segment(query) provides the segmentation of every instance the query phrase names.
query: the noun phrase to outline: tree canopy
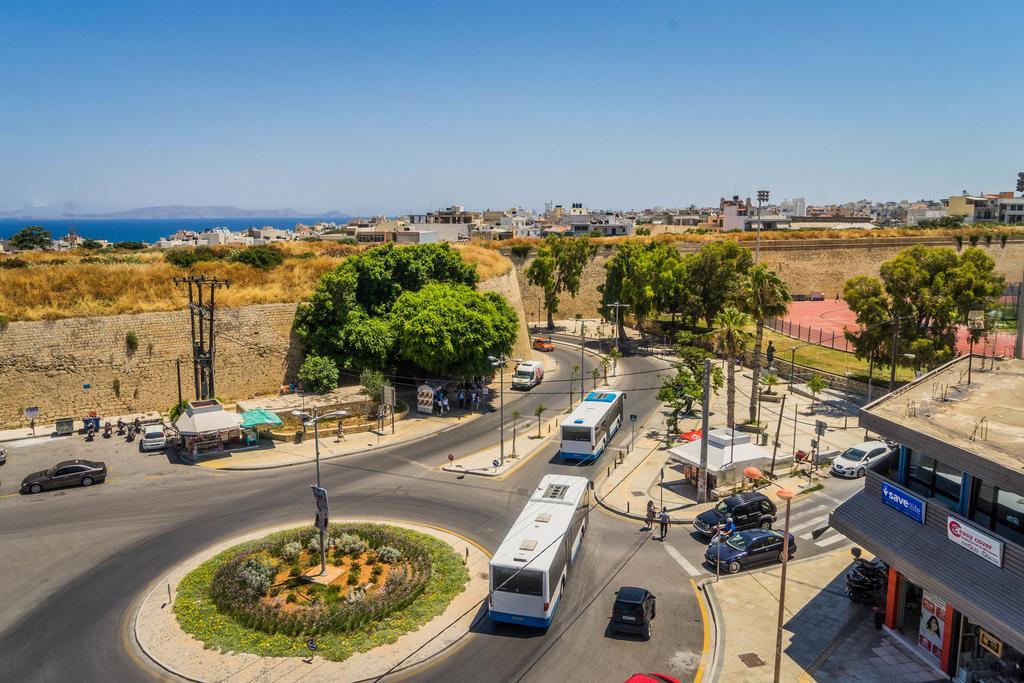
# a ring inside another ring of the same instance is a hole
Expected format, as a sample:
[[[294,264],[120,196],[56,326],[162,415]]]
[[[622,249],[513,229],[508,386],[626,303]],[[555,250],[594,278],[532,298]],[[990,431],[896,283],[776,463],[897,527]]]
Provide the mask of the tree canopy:
[[[16,249],[21,250],[47,249],[51,247],[52,243],[52,237],[50,232],[41,226],[36,225],[34,226],[28,226],[24,228],[10,238],[10,245]]]
[[[474,292],[478,277],[475,267],[463,261],[460,255],[446,243],[406,246],[383,245],[349,258],[324,276],[311,298],[297,309],[294,328],[299,337],[312,352],[329,358],[340,367],[356,370],[413,367],[436,375],[465,376],[483,373],[487,356],[511,352],[518,326],[517,314],[498,294]]]
[[[546,310],[549,329],[554,327],[553,316],[558,310],[561,293],[567,292],[574,297],[578,294],[583,271],[587,263],[596,254],[597,246],[589,237],[568,237],[556,235],[548,235],[537,248],[537,255],[525,272],[529,284],[539,287],[543,290],[544,306]]]
[[[989,311],[994,307],[1005,286],[1005,278],[994,270],[995,262],[980,249],[968,248],[958,255],[953,249],[918,245],[902,251],[880,267],[880,278],[859,275],[845,282],[843,296],[856,316],[860,331],[846,333],[858,357],[885,363],[892,355],[893,320],[898,328],[897,363],[917,367],[933,367],[955,356],[956,326],[965,323],[970,310]]]
[[[677,337],[676,349],[678,360],[674,365],[676,372],[674,376],[664,378],[656,398],[667,405],[672,411],[670,422],[675,426],[681,414],[689,414],[693,409],[694,404],[703,399],[704,363],[705,358],[713,358],[713,354],[702,348],[692,345],[693,335],[687,332],[681,332]],[[721,368],[716,365],[711,365],[711,386],[714,392],[721,389],[724,380]]]

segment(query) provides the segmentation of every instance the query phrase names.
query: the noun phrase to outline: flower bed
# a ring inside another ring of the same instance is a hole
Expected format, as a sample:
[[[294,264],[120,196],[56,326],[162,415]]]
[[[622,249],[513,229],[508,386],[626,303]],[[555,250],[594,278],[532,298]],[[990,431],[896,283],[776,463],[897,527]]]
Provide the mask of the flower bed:
[[[312,528],[291,529],[233,547],[213,557],[185,576],[179,585],[174,610],[181,628],[210,648],[268,656],[297,656],[307,654],[305,642],[310,637],[317,638],[318,654],[334,661],[391,641],[442,613],[454,596],[462,591],[469,575],[460,558],[446,543],[425,534],[380,523],[332,524],[327,531],[330,567],[327,578],[313,583],[309,577],[319,573],[319,534]]]

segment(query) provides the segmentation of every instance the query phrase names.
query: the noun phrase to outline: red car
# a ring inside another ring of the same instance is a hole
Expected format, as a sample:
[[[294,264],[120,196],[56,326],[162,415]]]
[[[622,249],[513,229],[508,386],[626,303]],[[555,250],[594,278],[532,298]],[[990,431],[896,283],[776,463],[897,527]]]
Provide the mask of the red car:
[[[626,680],[625,683],[682,683],[679,679],[662,673],[650,673],[646,674],[640,673],[636,673]]]
[[[554,351],[554,346],[551,339],[538,337],[533,339],[533,349],[544,352],[550,352]]]

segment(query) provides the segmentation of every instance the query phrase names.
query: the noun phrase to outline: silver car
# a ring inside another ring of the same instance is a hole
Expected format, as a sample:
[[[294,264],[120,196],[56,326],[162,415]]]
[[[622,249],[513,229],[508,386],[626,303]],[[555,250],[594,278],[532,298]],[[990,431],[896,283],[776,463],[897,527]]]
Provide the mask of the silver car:
[[[849,448],[833,460],[831,467],[831,473],[836,476],[849,477],[861,477],[865,476],[867,468],[890,453],[891,449],[886,443],[879,441],[870,441],[857,444]]]
[[[143,437],[140,442],[140,449],[144,451],[151,450],[159,450],[165,448],[167,444],[166,436],[161,425],[153,425],[144,428]]]

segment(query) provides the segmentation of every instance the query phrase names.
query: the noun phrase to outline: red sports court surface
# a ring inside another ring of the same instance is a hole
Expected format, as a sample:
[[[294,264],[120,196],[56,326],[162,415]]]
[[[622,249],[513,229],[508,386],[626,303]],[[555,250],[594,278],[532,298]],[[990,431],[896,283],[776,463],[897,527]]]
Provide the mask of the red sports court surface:
[[[844,349],[843,333],[845,329],[858,330],[855,315],[842,299],[819,301],[795,301],[791,303],[789,315],[785,319],[787,326],[792,325],[794,330],[788,335],[796,337],[799,329],[800,339],[808,339],[807,328],[810,328],[809,338],[813,343],[821,339],[822,346],[832,346],[833,333],[835,340],[835,348]],[[999,332],[989,336],[987,343],[979,342],[975,344],[974,352],[992,354],[994,349],[996,355],[1012,356],[1014,335],[1006,332]],[[969,349],[968,332],[965,326],[958,328],[958,350],[965,354]]]

